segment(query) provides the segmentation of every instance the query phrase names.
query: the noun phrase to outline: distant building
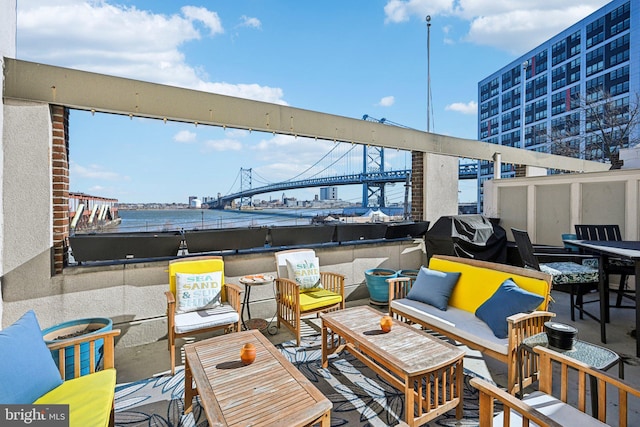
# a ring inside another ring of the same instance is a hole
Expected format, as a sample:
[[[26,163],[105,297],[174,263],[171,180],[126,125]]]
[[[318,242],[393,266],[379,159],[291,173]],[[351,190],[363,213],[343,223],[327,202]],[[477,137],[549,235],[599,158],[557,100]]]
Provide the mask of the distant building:
[[[562,140],[564,146],[575,147],[576,156],[590,160],[603,160],[603,150],[593,122],[598,117],[587,117],[579,101],[605,95],[616,105],[634,105],[640,94],[640,1],[614,0],[597,11],[496,71],[478,83],[478,139],[485,142],[555,154],[553,147],[553,135],[562,130],[571,135]],[[493,162],[480,161],[478,171],[478,204],[482,206],[482,182],[493,177]],[[502,177],[514,177],[516,172],[512,165],[504,164],[501,173]],[[629,146],[627,138],[622,145]],[[570,123],[581,123],[577,127]]]
[[[320,200],[336,200],[338,199],[338,195],[337,186],[333,186],[329,187],[321,187],[320,190]]]
[[[196,197],[198,196],[190,196],[189,199],[189,208],[194,208],[198,209],[201,208],[202,202],[201,200]]]

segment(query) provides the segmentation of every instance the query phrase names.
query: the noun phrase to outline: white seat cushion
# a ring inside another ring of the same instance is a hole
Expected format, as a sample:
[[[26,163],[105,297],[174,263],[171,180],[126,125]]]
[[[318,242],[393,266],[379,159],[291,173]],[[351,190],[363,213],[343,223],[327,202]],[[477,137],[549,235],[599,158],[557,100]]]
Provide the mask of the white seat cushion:
[[[523,401],[530,406],[562,425],[569,426],[578,426],[582,427],[603,426],[607,425],[588,415],[554,397],[538,391],[536,391],[524,397]],[[510,426],[523,426],[521,415],[511,410],[510,419]],[[504,426],[503,413],[501,413],[494,418],[493,427]],[[537,426],[533,421],[530,426]]]
[[[175,318],[175,332],[179,334],[206,328],[235,323],[239,321],[239,315],[232,307],[227,304],[222,305],[211,309],[181,313],[176,313]]]
[[[431,305],[404,298],[406,299],[392,300],[391,307],[395,310],[405,313],[428,324],[472,342],[476,343],[480,346],[493,350],[504,355],[508,354],[508,338],[503,339],[497,338],[487,324],[475,316],[475,314],[453,307],[449,306],[445,312]]]

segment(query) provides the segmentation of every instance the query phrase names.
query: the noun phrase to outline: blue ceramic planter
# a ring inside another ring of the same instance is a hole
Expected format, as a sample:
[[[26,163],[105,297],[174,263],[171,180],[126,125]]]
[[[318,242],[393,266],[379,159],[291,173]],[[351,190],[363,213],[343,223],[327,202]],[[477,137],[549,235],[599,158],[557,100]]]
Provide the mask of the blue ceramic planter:
[[[394,270],[382,268],[373,268],[365,271],[366,284],[370,295],[371,304],[383,305],[387,305],[389,298],[389,283],[385,280],[397,277],[397,272]]]
[[[73,335],[73,337],[96,332],[103,332],[112,330],[112,320],[108,318],[84,318],[61,323],[42,330],[43,338],[47,344],[64,341],[64,337]],[[81,375],[85,375],[89,373],[91,364],[89,343],[84,343],[80,345],[80,367]],[[74,360],[74,346],[65,347],[65,380],[72,379],[74,371],[73,358]],[[96,340],[95,349],[95,369],[97,370],[102,359],[104,340]],[[52,351],[52,355],[56,363],[58,363],[58,351]]]
[[[415,280],[419,272],[419,270],[413,269],[405,269],[403,270],[399,270],[398,273],[398,277],[409,277]]]

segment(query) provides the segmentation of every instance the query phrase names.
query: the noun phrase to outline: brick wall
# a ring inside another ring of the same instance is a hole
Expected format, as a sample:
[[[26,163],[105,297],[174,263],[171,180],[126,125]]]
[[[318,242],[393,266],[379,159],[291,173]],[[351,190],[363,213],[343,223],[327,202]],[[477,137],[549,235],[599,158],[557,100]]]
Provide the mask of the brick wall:
[[[61,106],[50,105],[52,121],[52,153],[51,157],[52,167],[53,242],[54,248],[54,270],[56,274],[62,273],[63,268],[67,261],[67,252],[69,229],[69,162],[68,158],[69,152],[69,138],[68,134],[69,124],[69,109]]]
[[[424,174],[424,153],[422,152],[412,151],[412,163],[411,186],[411,219],[415,221],[422,221],[424,217],[424,196],[423,192]]]

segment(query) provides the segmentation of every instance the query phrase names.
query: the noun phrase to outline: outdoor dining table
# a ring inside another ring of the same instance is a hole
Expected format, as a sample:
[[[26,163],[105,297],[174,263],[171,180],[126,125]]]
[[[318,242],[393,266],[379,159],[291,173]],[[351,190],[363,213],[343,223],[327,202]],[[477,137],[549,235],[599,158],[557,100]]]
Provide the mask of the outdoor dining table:
[[[582,240],[570,240],[569,243],[582,249],[586,252],[594,254],[599,256],[599,268],[600,272],[599,277],[600,315],[601,339],[602,343],[606,343],[606,323],[609,318],[609,292],[607,275],[605,269],[607,265],[609,257],[614,257],[632,260],[635,265],[635,277],[638,278],[640,271],[640,241],[604,241]],[[638,311],[638,292],[636,292],[635,303],[636,319],[635,328],[636,334],[640,327],[640,311]],[[636,338],[636,355],[640,357],[640,342]]]

